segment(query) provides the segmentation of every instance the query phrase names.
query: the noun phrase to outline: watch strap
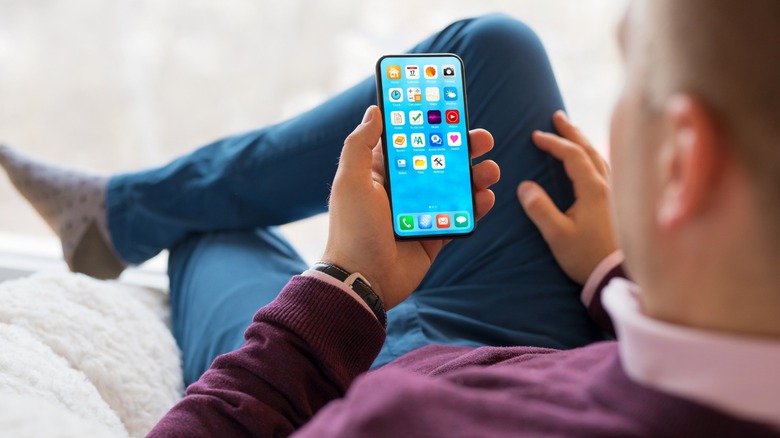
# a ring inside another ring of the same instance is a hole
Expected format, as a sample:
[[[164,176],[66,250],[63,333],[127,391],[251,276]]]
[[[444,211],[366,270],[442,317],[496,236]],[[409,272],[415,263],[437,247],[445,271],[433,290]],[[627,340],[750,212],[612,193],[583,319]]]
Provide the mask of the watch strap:
[[[367,305],[374,314],[382,326],[386,328],[387,322],[387,317],[383,302],[373,289],[368,281],[359,273],[350,273],[343,269],[335,265],[322,262],[318,262],[311,268],[329,275],[343,283],[352,289]]]

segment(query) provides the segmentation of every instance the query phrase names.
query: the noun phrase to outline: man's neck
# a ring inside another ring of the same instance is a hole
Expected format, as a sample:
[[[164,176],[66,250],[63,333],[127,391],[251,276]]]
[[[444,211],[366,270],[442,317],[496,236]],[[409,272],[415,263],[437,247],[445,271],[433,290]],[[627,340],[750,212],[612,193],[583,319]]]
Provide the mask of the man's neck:
[[[765,338],[780,339],[780,294],[775,282],[761,279],[768,278],[758,269],[753,269],[744,265],[739,268],[732,266],[721,266],[720,271],[730,275],[709,276],[693,268],[686,274],[680,273],[675,276],[665,276],[664,280],[648,288],[644,287],[640,299],[643,313],[651,318],[683,326],[724,333]]]

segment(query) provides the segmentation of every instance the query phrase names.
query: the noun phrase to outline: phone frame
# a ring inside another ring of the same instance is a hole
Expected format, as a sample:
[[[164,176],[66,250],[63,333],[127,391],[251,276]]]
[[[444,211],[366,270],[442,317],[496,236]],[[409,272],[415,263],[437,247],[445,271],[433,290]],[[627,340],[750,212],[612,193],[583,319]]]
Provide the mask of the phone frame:
[[[413,54],[391,54],[380,57],[376,63],[375,71],[378,106],[382,115],[383,128],[381,138],[385,176],[385,187],[390,205],[391,225],[395,239],[401,241],[438,240],[464,238],[470,236],[476,231],[477,225],[474,195],[472,153],[470,137],[470,127],[468,113],[468,103],[466,87],[466,77],[465,66],[462,59],[455,53],[415,53]],[[390,165],[388,157],[387,131],[385,124],[385,100],[383,84],[384,76],[380,66],[386,58],[435,58],[437,57],[446,57],[457,61],[460,68],[462,85],[463,113],[462,119],[465,123],[466,136],[465,137],[469,163],[469,179],[471,187],[471,212],[472,228],[469,232],[449,234],[423,234],[411,236],[402,236],[397,233],[395,227],[395,214],[393,208],[392,195],[390,179]]]

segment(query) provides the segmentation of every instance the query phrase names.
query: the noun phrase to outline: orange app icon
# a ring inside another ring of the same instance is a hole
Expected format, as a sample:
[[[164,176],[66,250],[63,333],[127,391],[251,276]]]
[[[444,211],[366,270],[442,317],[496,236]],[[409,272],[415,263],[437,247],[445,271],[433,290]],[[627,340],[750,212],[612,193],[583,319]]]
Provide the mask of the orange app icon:
[[[389,65],[386,69],[387,76],[389,80],[400,80],[401,78],[401,66],[399,65]]]
[[[450,226],[450,218],[449,214],[440,214],[436,215],[436,222],[437,228],[449,228]]]
[[[393,134],[392,137],[392,142],[395,148],[405,148],[407,144],[407,139],[406,134]]]

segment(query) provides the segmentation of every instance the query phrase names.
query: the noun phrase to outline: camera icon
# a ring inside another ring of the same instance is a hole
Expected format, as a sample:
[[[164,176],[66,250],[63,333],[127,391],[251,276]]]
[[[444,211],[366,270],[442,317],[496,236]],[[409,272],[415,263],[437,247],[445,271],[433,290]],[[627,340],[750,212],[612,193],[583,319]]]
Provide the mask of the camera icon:
[[[442,66],[442,76],[446,78],[454,78],[455,76],[455,66],[453,65],[446,65]]]

